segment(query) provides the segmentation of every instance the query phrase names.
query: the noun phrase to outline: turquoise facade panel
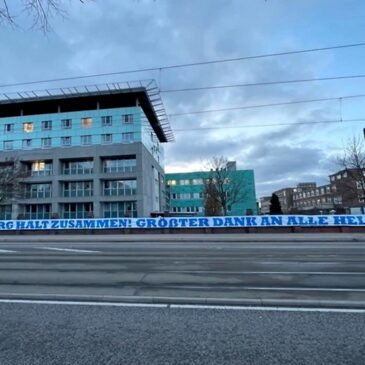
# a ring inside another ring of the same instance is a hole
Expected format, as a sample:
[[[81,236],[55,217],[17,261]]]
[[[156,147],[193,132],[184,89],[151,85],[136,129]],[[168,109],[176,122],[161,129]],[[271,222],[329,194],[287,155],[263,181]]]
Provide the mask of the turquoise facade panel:
[[[198,172],[176,173],[166,174],[167,190],[169,194],[168,204],[170,212],[175,213],[191,213],[203,216],[204,214],[204,181],[210,176],[210,172],[204,171]],[[255,191],[254,170],[236,170],[234,171],[230,171],[230,177],[241,180],[243,189],[242,200],[232,205],[228,215],[236,215],[257,214],[256,193]],[[196,199],[197,195],[195,194],[200,194],[199,199]]]
[[[64,112],[48,114],[0,118],[0,151],[9,150],[18,150],[61,147],[65,148],[75,146],[108,144],[142,142],[160,163],[162,165],[164,158],[163,148],[159,142],[157,137],[143,111],[140,106],[123,108],[101,109],[71,112]],[[63,120],[71,120],[71,128],[63,128]],[[42,125],[47,121],[51,121],[51,127],[45,131]],[[111,123],[103,123],[103,117],[111,118]],[[86,118],[90,118],[91,125],[82,121]],[[50,137],[50,141],[43,141]]]

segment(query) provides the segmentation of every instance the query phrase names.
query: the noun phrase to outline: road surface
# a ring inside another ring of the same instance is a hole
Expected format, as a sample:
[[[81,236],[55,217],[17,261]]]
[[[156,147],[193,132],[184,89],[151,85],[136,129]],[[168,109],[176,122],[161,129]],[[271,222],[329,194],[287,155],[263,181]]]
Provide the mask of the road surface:
[[[359,365],[364,363],[365,355],[365,312],[309,312],[298,309],[294,311],[195,308],[167,307],[125,307],[92,305],[40,304],[0,303],[0,364],[5,365],[140,365],[289,365]]]
[[[301,235],[282,235],[283,239],[269,239],[274,235],[247,235],[240,241],[241,235],[203,236],[207,239],[177,235],[170,238],[161,236],[145,236],[143,241],[135,238],[128,241],[124,236],[124,242],[114,242],[112,238],[105,236],[76,237],[44,236],[39,238],[30,236],[1,238],[0,247],[0,298],[28,298],[153,302],[188,303],[219,303],[263,305],[281,305],[353,307],[365,307],[365,248],[364,235],[355,236],[339,235]]]

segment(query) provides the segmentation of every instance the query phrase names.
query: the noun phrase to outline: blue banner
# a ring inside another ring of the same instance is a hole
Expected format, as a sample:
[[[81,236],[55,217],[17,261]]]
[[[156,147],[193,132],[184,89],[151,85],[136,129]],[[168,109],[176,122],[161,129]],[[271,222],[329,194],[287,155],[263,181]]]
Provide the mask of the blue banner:
[[[365,226],[365,215],[280,215],[276,216],[238,216],[216,217],[174,217],[142,218],[112,218],[90,219],[63,219],[41,220],[4,220],[0,221],[0,230],[57,230],[68,229],[72,230],[85,229],[118,229],[125,228],[146,229],[192,228],[190,229],[199,228],[266,227],[311,227],[344,226]]]

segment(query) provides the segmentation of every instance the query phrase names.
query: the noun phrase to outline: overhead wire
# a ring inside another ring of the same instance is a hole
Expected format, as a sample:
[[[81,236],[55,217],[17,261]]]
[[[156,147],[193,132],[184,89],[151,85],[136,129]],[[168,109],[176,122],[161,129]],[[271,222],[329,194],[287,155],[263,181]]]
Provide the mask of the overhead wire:
[[[167,70],[171,69],[192,67],[199,66],[232,62],[259,59],[271,57],[278,57],[282,56],[307,53],[350,48],[365,46],[365,42],[360,42],[358,43],[346,44],[331,46],[306,49],[263,54],[250,56],[246,56],[231,58],[220,59],[187,63],[153,67],[117,71],[74,76],[67,77],[36,80],[25,82],[18,82],[14,83],[0,84],[0,88],[8,87],[23,86],[35,84],[47,83],[65,81],[77,80],[91,78],[111,76],[126,74],[138,73],[162,70]]]
[[[181,116],[198,114],[211,113],[224,112],[238,110],[250,109],[271,107],[289,105],[305,103],[320,102],[340,100],[347,99],[356,98],[360,98],[365,97],[365,94],[356,94],[352,95],[347,95],[343,96],[322,98],[312,99],[294,100],[290,101],[273,103],[263,104],[248,105],[244,106],[232,107],[214,109],[200,110],[193,111],[187,112],[167,114],[169,118],[179,117]]]
[[[173,132],[185,132],[203,130],[235,129],[248,128],[253,128],[272,127],[283,126],[304,125],[323,124],[340,123],[361,122],[365,121],[365,117],[363,118],[335,120],[309,121],[286,123],[280,123],[258,124],[251,124],[231,126],[202,127],[190,128],[173,129]]]
[[[185,92],[207,90],[231,88],[249,87],[256,86],[274,85],[285,84],[298,83],[311,82],[322,81],[339,80],[348,79],[365,78],[365,74],[360,74],[358,75],[335,76],[329,77],[313,78],[303,79],[285,80],[269,81],[250,83],[231,84],[223,85],[217,85],[196,87],[173,89],[160,90],[161,93],[166,93]]]

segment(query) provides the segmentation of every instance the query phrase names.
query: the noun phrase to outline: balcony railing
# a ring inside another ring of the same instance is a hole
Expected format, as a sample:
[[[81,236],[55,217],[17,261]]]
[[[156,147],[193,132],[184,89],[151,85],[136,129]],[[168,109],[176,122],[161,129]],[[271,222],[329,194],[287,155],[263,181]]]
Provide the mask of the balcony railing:
[[[83,190],[64,190],[63,195],[63,197],[88,197],[93,196],[93,190],[91,189],[87,189]]]
[[[104,167],[103,171],[105,172],[103,173],[111,173],[128,172],[135,172],[136,170],[136,166],[123,166],[119,167]]]
[[[106,196],[129,196],[136,195],[136,189],[103,189],[103,195]]]
[[[48,170],[31,171],[31,174],[29,174],[33,177],[42,176],[49,176],[53,174],[53,173],[52,169],[46,169]]]
[[[45,191],[43,192],[26,192],[24,193],[24,197],[25,199],[42,198],[50,198],[51,196],[51,191]]]
[[[63,170],[63,174],[68,175],[79,175],[92,174],[93,172],[93,168],[64,168]]]

